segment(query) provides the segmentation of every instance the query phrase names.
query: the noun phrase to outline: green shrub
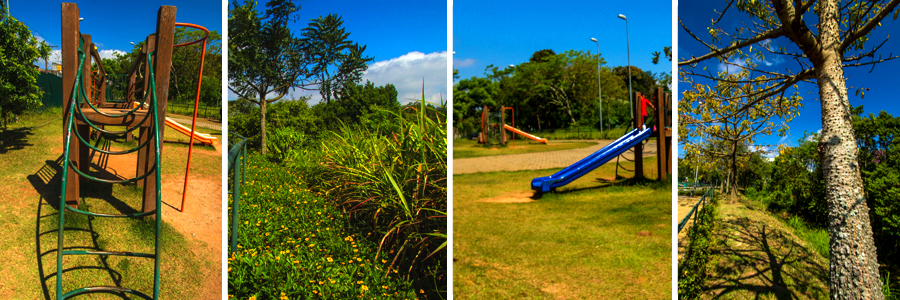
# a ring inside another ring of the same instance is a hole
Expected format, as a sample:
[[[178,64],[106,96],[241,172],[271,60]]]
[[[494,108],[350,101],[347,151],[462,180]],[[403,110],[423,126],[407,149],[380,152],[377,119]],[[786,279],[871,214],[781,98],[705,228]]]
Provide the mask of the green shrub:
[[[366,224],[379,235],[374,237],[379,244],[378,259],[388,259],[390,267],[409,271],[409,276],[415,280],[417,287],[433,291],[446,286],[445,265],[447,195],[446,174],[446,120],[442,108],[427,107],[423,110],[410,105],[401,113],[387,112],[401,129],[396,132],[385,132],[356,125],[342,125],[338,131],[327,134],[322,141],[322,159],[325,164],[314,187],[327,193],[332,204],[342,207],[354,219]]]
[[[715,219],[716,211],[718,204],[718,197],[723,195],[717,195],[714,193],[706,207],[697,213],[696,221],[688,230],[687,236],[689,240],[684,256],[679,262],[678,273],[678,296],[682,299],[691,299],[698,298],[702,293],[705,282],[708,279],[711,266],[712,256],[711,252],[713,247],[717,242],[714,236],[717,229]]]

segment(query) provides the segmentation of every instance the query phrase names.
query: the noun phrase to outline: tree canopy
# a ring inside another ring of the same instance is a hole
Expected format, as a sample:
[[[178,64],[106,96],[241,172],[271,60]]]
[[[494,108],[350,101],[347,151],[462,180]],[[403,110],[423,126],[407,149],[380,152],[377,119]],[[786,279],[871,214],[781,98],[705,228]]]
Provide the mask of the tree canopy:
[[[229,12],[229,89],[240,97],[260,106],[261,149],[266,154],[266,104],[280,100],[294,89],[319,90],[326,103],[339,96],[348,84],[357,82],[367,67],[366,63],[372,59],[362,55],[365,48],[349,40],[349,33],[342,28],[343,22],[338,15],[330,15],[312,20],[307,28],[303,29],[301,37],[295,37],[288,24],[297,20],[300,6],[289,0],[272,0],[267,3],[264,15],[257,11],[256,2],[247,0],[242,4],[234,2]]]
[[[0,23],[0,129],[5,130],[9,119],[41,105],[40,99],[42,92],[36,84],[39,73],[38,67],[33,64],[39,58],[47,58],[50,53],[50,46],[33,36],[27,26],[10,15],[4,15]]]

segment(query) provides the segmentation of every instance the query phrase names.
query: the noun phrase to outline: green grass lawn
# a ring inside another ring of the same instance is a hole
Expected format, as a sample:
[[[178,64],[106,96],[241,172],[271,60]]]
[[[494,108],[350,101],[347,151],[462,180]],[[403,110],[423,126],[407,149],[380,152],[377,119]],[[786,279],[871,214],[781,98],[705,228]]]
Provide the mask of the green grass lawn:
[[[514,149],[510,141],[506,147],[497,146],[488,148],[481,145],[474,140],[460,139],[456,139],[453,143],[453,151],[454,159],[487,156],[505,155],[525,153],[565,150],[592,146],[597,144],[594,142],[559,142],[551,141],[547,144],[543,144],[528,140],[516,140]]]
[[[530,182],[535,177],[551,175],[560,169],[511,172],[480,173],[454,176],[454,258],[454,295],[460,299],[535,299],[542,298],[577,299],[613,298],[618,299],[671,299],[671,182],[615,180],[615,163],[608,163],[554,193],[541,195],[536,201],[522,202],[531,200]],[[656,178],[654,157],[645,160],[645,173],[648,178]],[[620,171],[619,176],[632,177],[633,173]]]
[[[3,270],[3,281],[0,285],[0,299],[55,299],[58,217],[63,148],[61,112],[51,110],[45,114],[26,116],[0,136],[3,144],[0,148],[0,227],[5,233],[0,242],[0,256],[5,257],[0,265]],[[164,217],[161,252],[161,299],[197,299],[197,295],[208,294],[208,279],[222,272],[219,263],[203,259],[204,255],[190,246],[189,240],[166,222]],[[153,253],[154,243],[154,223],[148,219],[94,218],[67,212],[65,221],[66,233],[64,247],[77,250],[99,250],[145,252]],[[86,286],[101,285],[125,287],[152,294],[153,280],[153,260],[142,258],[87,256],[66,256],[64,260],[64,291]],[[82,185],[82,207],[90,211],[120,214],[141,210],[141,190],[133,185],[127,186],[89,182]],[[185,166],[179,155],[163,155],[163,173],[180,172],[173,169]],[[211,158],[196,154],[194,158],[201,165],[212,167]],[[100,294],[98,299],[121,298],[121,296]],[[121,145],[112,144],[113,149],[120,149]],[[197,172],[218,172],[219,166],[214,171],[205,170]],[[44,127],[30,128],[48,122]]]
[[[411,280],[396,274],[405,270],[389,270],[391,256],[378,252],[378,244],[363,233],[372,229],[358,227],[349,220],[350,216],[329,205],[323,197],[314,194],[308,190],[303,177],[267,160],[261,155],[251,153],[247,168],[247,180],[241,188],[238,250],[228,256],[228,293],[238,299],[282,299],[346,299],[350,298],[413,299],[422,291],[413,291]],[[232,211],[232,200],[229,198],[229,221]]]

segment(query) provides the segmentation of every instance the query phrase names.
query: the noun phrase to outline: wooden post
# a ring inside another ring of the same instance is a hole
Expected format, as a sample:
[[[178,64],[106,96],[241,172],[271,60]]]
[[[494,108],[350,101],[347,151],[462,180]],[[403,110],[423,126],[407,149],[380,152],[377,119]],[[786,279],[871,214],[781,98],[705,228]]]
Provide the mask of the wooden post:
[[[136,176],[139,176],[147,172],[148,168],[152,166],[148,158],[152,145],[148,145],[138,150],[138,155],[136,171]],[[150,93],[150,88],[149,84],[150,76],[150,66],[145,65],[142,86],[143,86],[142,91],[136,94],[136,101],[140,102],[140,101],[146,93]],[[146,38],[144,46],[142,48],[142,54],[148,55],[156,45],[156,34],[151,34]],[[149,138],[149,127],[143,126],[138,129],[138,144],[143,144]],[[144,188],[147,179],[137,181],[137,186]],[[146,105],[150,103],[150,98],[147,99]],[[144,56],[144,61],[146,61],[146,56]],[[152,120],[148,120],[148,122],[152,122]],[[146,108],[140,108],[143,110]]]
[[[634,146],[634,174],[635,172],[634,178],[643,178],[643,172],[642,149],[642,143],[638,143],[638,144]],[[637,99],[633,103],[634,107],[632,108],[634,112],[635,117],[633,121],[634,128],[640,129],[643,121],[640,109],[641,103],[642,101],[640,100],[641,94],[640,92],[635,92],[634,99]]]
[[[96,59],[97,64],[100,76],[100,89],[97,100],[99,104],[98,107],[106,107],[106,91],[108,83],[108,79],[106,70],[102,63],[102,60],[98,52],[97,53],[96,45],[92,43],[90,48],[92,57]]]
[[[661,181],[666,180],[668,171],[667,164],[667,159],[668,155],[666,147],[667,141],[665,118],[666,111],[665,100],[665,94],[662,87],[658,87],[655,93],[656,107],[657,107],[656,111],[657,145],[657,164],[658,180]]]
[[[505,111],[506,107],[502,106],[501,106],[499,111],[500,113],[500,125],[499,123],[500,141],[501,145],[506,145],[507,141],[506,133],[503,127],[505,123]]]
[[[164,135],[165,124],[164,124],[168,93],[168,88],[171,66],[171,61],[173,50],[176,12],[176,7],[172,6],[163,6],[159,8],[156,30],[156,38],[155,49],[155,55],[152,67],[154,71],[157,99],[156,106],[159,114],[158,117],[159,131],[158,135],[161,139]],[[147,212],[156,209],[156,188],[158,184],[155,174],[147,177],[144,187],[143,211]],[[157,155],[162,155],[162,140],[152,140],[148,146],[150,150],[146,160],[149,164],[155,164]],[[160,143],[160,153],[155,153],[156,143]],[[158,166],[154,172],[160,172],[160,166]]]
[[[64,105],[63,118],[63,138],[70,133],[67,131],[69,112],[71,106],[75,104],[73,91],[77,74],[78,62],[79,28],[79,10],[76,4],[72,3],[62,3],[61,8],[61,47],[63,82],[63,101]],[[71,175],[65,187],[66,191],[66,195],[65,199],[59,199],[70,206],[76,206],[80,197],[79,175],[71,171]],[[72,157],[78,157],[79,142],[76,137],[70,137],[69,144],[70,152],[70,156],[63,158],[71,160]]]
[[[670,129],[672,125],[671,123],[673,119],[672,116],[673,116],[672,105],[672,97],[671,93],[665,93],[666,99],[665,105],[666,109],[666,116],[669,116],[668,121],[664,125],[667,127],[666,132],[666,145],[667,153],[670,154],[666,157],[667,165],[667,173],[671,174],[673,169],[672,166],[672,158],[673,154],[672,147],[672,130]]]

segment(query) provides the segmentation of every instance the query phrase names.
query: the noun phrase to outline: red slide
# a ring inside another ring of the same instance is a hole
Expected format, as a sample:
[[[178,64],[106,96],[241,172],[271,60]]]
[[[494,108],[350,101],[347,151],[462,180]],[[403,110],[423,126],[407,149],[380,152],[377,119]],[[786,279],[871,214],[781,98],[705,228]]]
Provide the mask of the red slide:
[[[504,129],[508,130],[516,134],[518,134],[525,137],[542,143],[547,144],[548,140],[544,138],[540,138],[530,134],[526,133],[511,126],[505,124],[503,125]]]

